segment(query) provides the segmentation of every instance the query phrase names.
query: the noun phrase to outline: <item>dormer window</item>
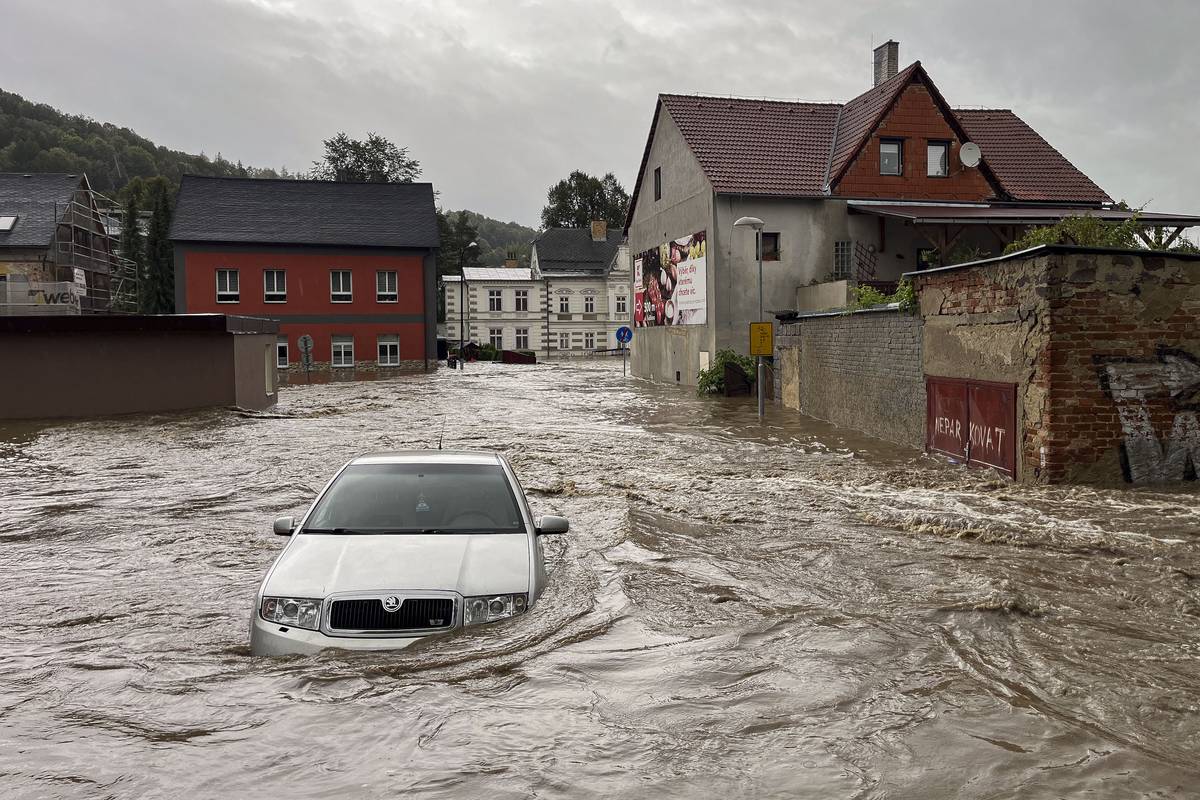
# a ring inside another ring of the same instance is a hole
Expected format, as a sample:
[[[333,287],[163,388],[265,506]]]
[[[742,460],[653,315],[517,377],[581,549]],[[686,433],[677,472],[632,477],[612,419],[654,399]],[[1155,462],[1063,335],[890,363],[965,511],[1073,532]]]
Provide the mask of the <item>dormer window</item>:
[[[949,142],[943,141],[928,141],[927,146],[927,175],[931,177],[947,177],[949,173]]]
[[[903,140],[897,139],[880,139],[880,175],[894,175],[898,176],[903,174]]]

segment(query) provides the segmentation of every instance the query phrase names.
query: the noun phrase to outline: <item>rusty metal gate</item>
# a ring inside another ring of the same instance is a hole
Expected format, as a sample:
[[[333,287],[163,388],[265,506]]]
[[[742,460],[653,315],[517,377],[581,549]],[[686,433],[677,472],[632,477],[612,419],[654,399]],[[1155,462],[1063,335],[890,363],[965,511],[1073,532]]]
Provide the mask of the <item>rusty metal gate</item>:
[[[927,404],[926,447],[928,451],[943,453],[971,465],[992,467],[1015,479],[1016,451],[1016,389],[1015,384],[926,376]]]

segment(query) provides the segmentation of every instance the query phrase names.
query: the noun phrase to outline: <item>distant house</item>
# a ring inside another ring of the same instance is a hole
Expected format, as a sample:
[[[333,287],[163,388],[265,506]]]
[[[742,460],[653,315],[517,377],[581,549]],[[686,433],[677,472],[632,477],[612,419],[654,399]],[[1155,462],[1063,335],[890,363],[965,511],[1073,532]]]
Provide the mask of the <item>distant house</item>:
[[[127,263],[116,256],[116,241],[108,234],[105,217],[85,175],[0,173],[0,315],[107,313],[114,310],[132,310],[136,297],[136,276],[126,271]]]
[[[1115,221],[1129,218],[1102,189],[1009,109],[952,109],[918,61],[899,71],[899,45],[891,40],[875,50],[875,86],[847,103],[816,103],[666,94],[658,98],[625,225],[633,258],[634,320],[642,330],[634,339],[631,365],[635,375],[692,385],[717,349],[748,351],[748,322],[766,317],[777,311],[844,307],[853,284],[893,285],[905,271],[997,253],[1030,226],[1051,224],[1069,215],[1088,214]],[[1169,214],[1143,214],[1144,225],[1179,230],[1200,223],[1200,218]],[[742,216],[762,219],[762,294],[754,230],[733,225]]]
[[[465,340],[491,344],[501,349],[530,349],[545,355],[578,355],[591,351],[618,347],[614,332],[630,320],[628,252],[620,231],[608,231],[605,222],[596,222],[589,228],[545,230],[533,240],[529,268],[467,268],[465,288],[459,286],[459,275],[446,276],[446,318],[448,338],[457,342],[461,316]],[[460,316],[460,293],[466,297],[465,308]]]
[[[175,253],[176,309],[190,313],[227,313],[276,319],[281,324],[276,356],[279,368],[300,367],[299,338],[307,334],[313,338],[312,360],[316,368],[348,373],[385,369],[426,370],[436,366],[436,256],[439,240],[432,185],[426,183],[390,184],[184,176],[170,233]]]

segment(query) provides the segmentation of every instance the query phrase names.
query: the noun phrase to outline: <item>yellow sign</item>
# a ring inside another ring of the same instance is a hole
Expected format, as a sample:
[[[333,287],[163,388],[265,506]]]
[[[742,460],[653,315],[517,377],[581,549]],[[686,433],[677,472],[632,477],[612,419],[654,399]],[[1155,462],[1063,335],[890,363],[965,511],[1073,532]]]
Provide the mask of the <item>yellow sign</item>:
[[[773,323],[767,322],[750,323],[750,356],[773,356]]]

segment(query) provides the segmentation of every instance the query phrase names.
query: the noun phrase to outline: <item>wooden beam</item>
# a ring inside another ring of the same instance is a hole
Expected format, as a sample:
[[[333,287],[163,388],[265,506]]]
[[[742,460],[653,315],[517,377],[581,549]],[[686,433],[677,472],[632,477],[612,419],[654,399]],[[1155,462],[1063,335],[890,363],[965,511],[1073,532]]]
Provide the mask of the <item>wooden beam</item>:
[[[1149,236],[1145,229],[1140,229],[1136,230],[1136,234],[1148,248],[1152,250],[1159,249],[1159,247],[1152,237]]]
[[[1178,239],[1185,230],[1185,226],[1178,226],[1175,230],[1161,245],[1161,249],[1166,250]]]

